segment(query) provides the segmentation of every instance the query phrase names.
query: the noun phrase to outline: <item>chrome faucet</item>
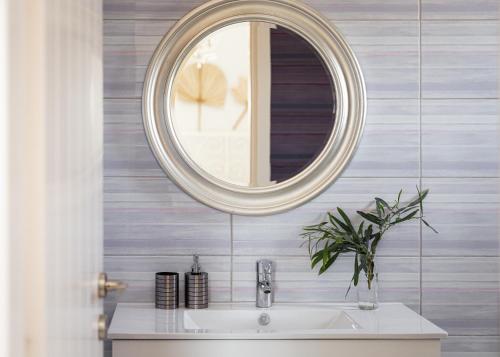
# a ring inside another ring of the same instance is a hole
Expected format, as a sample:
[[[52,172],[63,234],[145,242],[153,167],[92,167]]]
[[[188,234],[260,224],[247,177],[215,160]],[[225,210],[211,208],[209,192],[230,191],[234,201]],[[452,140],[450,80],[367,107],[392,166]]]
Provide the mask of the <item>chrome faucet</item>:
[[[273,301],[272,270],[273,265],[271,260],[263,259],[258,261],[257,262],[257,275],[256,298],[256,306],[260,308],[267,308],[271,307]]]

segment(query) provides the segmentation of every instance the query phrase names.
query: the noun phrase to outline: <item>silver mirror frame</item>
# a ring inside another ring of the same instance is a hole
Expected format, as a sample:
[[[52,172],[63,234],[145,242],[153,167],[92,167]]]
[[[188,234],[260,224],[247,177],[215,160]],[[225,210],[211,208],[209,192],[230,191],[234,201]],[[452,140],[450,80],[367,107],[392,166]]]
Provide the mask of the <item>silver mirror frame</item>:
[[[193,10],[180,20],[163,38],[152,57],[146,75],[143,92],[143,120],[146,134],[151,148],[159,164],[173,182],[198,201],[222,211],[242,215],[266,215],[279,213],[302,205],[321,193],[342,173],[357,149],[364,128],[366,112],[366,89],[358,61],[341,34],[325,19],[314,10],[296,0],[212,0]],[[273,23],[287,28],[303,36],[320,54],[332,77],[337,101],[337,108],[334,129],[324,149],[314,162],[293,178],[272,186],[259,188],[247,188],[223,182],[200,169],[184,151],[172,125],[170,100],[175,76],[183,60],[199,39],[224,26],[242,21],[260,21]]]

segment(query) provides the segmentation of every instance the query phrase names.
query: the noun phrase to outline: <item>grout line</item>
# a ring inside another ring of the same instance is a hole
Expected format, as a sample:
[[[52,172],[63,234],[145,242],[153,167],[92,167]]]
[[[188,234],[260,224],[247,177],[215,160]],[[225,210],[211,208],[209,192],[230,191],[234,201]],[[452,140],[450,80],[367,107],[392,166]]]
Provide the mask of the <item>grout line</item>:
[[[422,176],[422,179],[440,179],[444,180],[477,179],[496,179],[500,178],[500,174],[499,176],[443,176]],[[391,179],[419,179],[420,176],[366,176],[344,176],[338,179],[340,180],[351,179],[378,179],[382,180]],[[169,180],[166,176],[140,175],[104,175],[105,178],[141,178]]]
[[[454,100],[458,101],[467,100],[475,100],[479,101],[488,100],[496,100],[500,99],[500,96],[496,97],[437,97],[427,97],[423,98],[409,97],[394,98],[390,98],[380,97],[382,98],[372,97],[366,99],[369,101],[400,101],[419,100],[421,99],[425,101],[447,101]],[[143,96],[116,96],[111,97],[106,95],[102,100],[108,101],[115,100],[119,101],[120,100],[134,100],[141,101]],[[106,71],[106,68],[103,69]]]
[[[489,18],[464,18],[452,19],[448,18],[436,19],[422,19],[421,13],[418,18],[398,18],[400,19],[388,18],[366,19],[356,18],[348,19],[346,18],[342,19],[330,18],[326,17],[328,21],[333,22],[333,24],[343,22],[412,22],[410,21],[417,22],[423,21],[428,22],[452,22],[454,23],[462,21],[477,22],[497,22],[500,18],[495,19]],[[147,22],[174,21],[176,22],[180,20],[180,17],[172,18],[124,18],[103,18],[103,22],[111,22],[115,21],[120,22],[120,21]]]
[[[146,257],[150,258],[181,257],[192,257],[192,254],[185,253],[187,254],[167,254],[163,255],[155,254],[147,255],[149,254],[104,254],[104,256],[111,258],[121,258],[125,257],[136,258]],[[467,259],[465,260],[474,259],[499,258],[500,255],[476,255],[472,256],[456,255],[422,255],[421,258],[430,259]],[[309,258],[309,255],[291,255],[269,254],[235,254],[234,257],[245,257],[249,258],[254,257],[260,257],[264,255],[271,257],[278,257],[283,259],[292,258]],[[377,255],[378,258],[392,258],[397,259],[402,258],[406,259],[419,258],[419,255]],[[202,257],[232,257],[228,254],[198,254]],[[346,257],[352,257],[351,255]]]
[[[422,142],[423,142],[422,131],[423,126],[422,125],[423,118],[422,117],[422,112],[423,108],[422,103],[422,34],[422,0],[419,0],[418,4],[419,18],[419,38],[418,42],[419,50],[419,170],[420,168],[419,177],[419,182],[420,190],[422,190],[423,178],[423,159],[422,161],[423,156],[422,151],[423,147]],[[420,253],[419,260],[419,311],[421,315],[423,312],[423,251],[423,231],[422,222],[420,222],[419,233],[419,249]]]
[[[234,233],[233,226],[234,222],[234,218],[233,214],[230,214],[230,301],[233,302],[233,274],[234,266],[233,268],[234,248],[234,238],[233,240]]]

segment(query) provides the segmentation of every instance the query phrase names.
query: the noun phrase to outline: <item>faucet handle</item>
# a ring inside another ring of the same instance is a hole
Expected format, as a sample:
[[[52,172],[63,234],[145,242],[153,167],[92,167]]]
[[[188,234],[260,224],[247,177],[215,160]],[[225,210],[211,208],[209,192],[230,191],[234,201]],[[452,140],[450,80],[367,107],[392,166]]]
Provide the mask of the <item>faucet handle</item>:
[[[268,275],[272,274],[272,270],[273,262],[270,260],[266,259],[262,259],[257,261],[257,274],[263,274]]]
[[[264,267],[264,273],[267,274],[271,274],[272,270],[272,262],[269,262],[269,264],[265,264]]]

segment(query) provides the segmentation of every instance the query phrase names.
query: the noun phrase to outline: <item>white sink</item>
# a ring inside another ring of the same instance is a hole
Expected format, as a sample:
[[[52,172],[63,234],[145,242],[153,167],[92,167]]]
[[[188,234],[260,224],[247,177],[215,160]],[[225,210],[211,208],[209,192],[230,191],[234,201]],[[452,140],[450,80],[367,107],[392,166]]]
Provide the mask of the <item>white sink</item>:
[[[108,334],[113,344],[113,357],[189,357],[193,356],[216,357],[252,357],[264,354],[273,356],[298,357],[310,356],[319,357],[347,356],[354,357],[440,357],[441,341],[448,334],[401,303],[381,303],[379,309],[372,311],[361,311],[353,304],[276,304],[268,309],[258,309],[252,304],[216,303],[203,310],[192,310],[181,308],[174,310],[155,309],[154,304],[118,304]]]
[[[301,330],[332,330],[336,329],[351,330],[355,330],[360,328],[346,313],[341,310],[331,309],[245,309],[217,310],[186,310],[183,317],[184,329],[189,330],[228,331],[236,332],[241,331],[258,330],[264,332]]]

